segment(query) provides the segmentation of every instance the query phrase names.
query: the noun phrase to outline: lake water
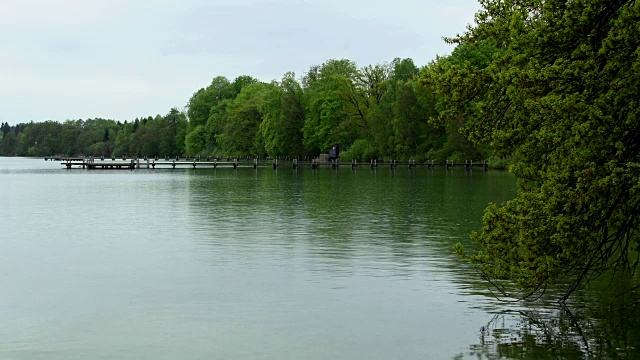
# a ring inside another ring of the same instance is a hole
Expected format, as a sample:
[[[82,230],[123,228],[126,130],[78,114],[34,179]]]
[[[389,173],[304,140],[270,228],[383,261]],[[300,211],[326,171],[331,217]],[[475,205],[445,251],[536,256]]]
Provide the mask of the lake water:
[[[507,172],[483,170],[369,167],[330,169],[291,168],[189,169],[92,170],[65,169],[58,163],[40,159],[0,158],[0,325],[0,359],[401,359],[554,358],[560,353],[583,359],[597,346],[597,338],[573,341],[579,333],[571,330],[550,339],[531,329],[529,320],[540,313],[554,321],[563,317],[547,306],[534,310],[525,304],[500,302],[472,268],[451,253],[455,242],[469,243],[469,233],[479,227],[483,210],[489,202],[500,202],[515,196],[515,181]],[[605,354],[629,355],[634,348],[632,344]]]

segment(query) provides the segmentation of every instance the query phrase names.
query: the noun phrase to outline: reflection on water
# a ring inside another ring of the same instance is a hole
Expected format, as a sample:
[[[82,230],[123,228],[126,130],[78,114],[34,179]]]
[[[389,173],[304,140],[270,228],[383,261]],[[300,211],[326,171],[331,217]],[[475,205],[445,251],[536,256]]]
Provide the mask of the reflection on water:
[[[640,355],[640,325],[637,300],[638,294],[626,304],[619,299],[605,304],[599,303],[580,304],[577,310],[561,305],[544,309],[539,306],[520,310],[508,310],[498,313],[481,329],[479,343],[470,347],[469,352],[461,353],[457,358],[471,357],[479,359],[637,359]]]
[[[0,305],[0,358],[17,359],[153,358],[342,359],[541,358],[611,358],[635,353],[636,332],[625,337],[592,308],[610,302],[611,294],[592,290],[571,304],[571,318],[545,302],[534,305],[499,302],[471,268],[451,253],[454,242],[468,242],[468,233],[479,226],[481,213],[488,202],[499,202],[513,196],[515,185],[507,173],[492,171],[390,168],[326,169],[179,169],[120,171],[65,170],[59,164],[33,159],[0,159],[0,217],[3,223],[0,280],[3,296]]]
[[[621,277],[616,273],[609,273],[593,280],[585,290],[577,292],[564,304],[558,303],[553,300],[559,298],[552,288],[543,298],[533,303],[521,304],[516,308],[498,310],[495,314],[481,329],[478,343],[471,346],[468,351],[460,354],[455,358],[495,359],[640,359],[640,290],[627,278]]]
[[[482,173],[477,175],[461,173],[451,177],[424,170],[423,172],[378,170],[373,172],[366,168],[358,171],[300,171],[293,173],[255,171],[248,177],[246,173],[212,170],[207,174],[194,172],[189,181],[192,228],[215,233],[203,239],[205,244],[210,244],[213,252],[219,245],[237,246],[241,252],[262,251],[271,247],[303,247],[309,252],[305,255],[316,261],[328,263],[327,270],[346,271],[371,267],[377,268],[430,270],[437,271],[447,267],[450,271],[462,270],[451,253],[451,245],[458,241],[466,241],[470,229],[478,224],[478,216],[488,202],[512,192],[510,179],[506,177],[498,178],[502,183],[495,185],[496,178],[488,178]],[[471,177],[478,188],[471,190],[465,185],[471,182]]]

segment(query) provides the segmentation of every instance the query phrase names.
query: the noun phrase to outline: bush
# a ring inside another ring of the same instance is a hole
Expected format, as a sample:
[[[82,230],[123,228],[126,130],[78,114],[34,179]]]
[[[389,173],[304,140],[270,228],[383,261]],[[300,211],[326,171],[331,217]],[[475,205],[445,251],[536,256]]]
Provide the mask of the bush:
[[[358,139],[345,151],[342,152],[340,156],[342,160],[350,161],[354,159],[360,161],[368,161],[371,159],[377,159],[379,155],[377,149],[366,140],[362,139]]]

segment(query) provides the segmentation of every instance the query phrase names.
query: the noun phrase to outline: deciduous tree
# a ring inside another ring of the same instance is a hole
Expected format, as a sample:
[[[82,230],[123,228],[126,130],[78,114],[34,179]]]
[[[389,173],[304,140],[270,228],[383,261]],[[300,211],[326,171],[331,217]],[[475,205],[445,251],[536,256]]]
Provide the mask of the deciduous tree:
[[[618,276],[632,275],[638,263],[638,226],[640,206],[640,124],[638,120],[640,85],[640,3],[635,1],[581,0],[571,1],[549,0],[485,0],[473,26],[464,34],[454,39],[460,49],[478,48],[490,43],[495,49],[486,58],[486,67],[466,61],[437,68],[426,76],[426,82],[434,85],[446,101],[441,114],[449,123],[463,117],[471,140],[490,143],[498,155],[516,157],[511,172],[520,180],[517,198],[500,205],[492,205],[485,211],[483,229],[473,236],[482,249],[469,257],[489,279],[509,279],[521,288],[524,296],[539,294],[551,285],[563,289],[563,299],[595,277],[611,269],[618,270]]]

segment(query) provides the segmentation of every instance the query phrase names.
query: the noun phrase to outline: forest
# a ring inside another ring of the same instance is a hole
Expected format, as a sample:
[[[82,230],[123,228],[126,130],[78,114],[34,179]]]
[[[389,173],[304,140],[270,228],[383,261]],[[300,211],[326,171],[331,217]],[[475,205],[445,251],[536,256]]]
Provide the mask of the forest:
[[[8,121],[1,124],[0,156],[50,156],[54,155],[115,156],[193,156],[236,157],[315,157],[337,144],[342,148],[341,158],[363,160],[378,159],[456,161],[472,160],[481,161],[491,158],[490,147],[473,143],[464,136],[464,124],[459,122],[445,123],[439,120],[440,105],[445,101],[421,78],[435,66],[471,62],[478,66],[486,66],[491,47],[471,48],[460,45],[449,56],[438,58],[420,70],[409,57],[359,68],[355,62],[345,59],[333,59],[312,67],[299,79],[291,72],[284,74],[281,80],[266,83],[246,74],[232,80],[218,75],[205,87],[195,91],[184,108],[173,108],[163,115],[137,117],[132,120],[95,119],[20,123],[11,126]]]

